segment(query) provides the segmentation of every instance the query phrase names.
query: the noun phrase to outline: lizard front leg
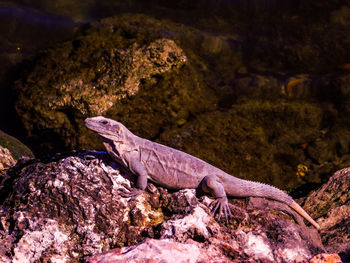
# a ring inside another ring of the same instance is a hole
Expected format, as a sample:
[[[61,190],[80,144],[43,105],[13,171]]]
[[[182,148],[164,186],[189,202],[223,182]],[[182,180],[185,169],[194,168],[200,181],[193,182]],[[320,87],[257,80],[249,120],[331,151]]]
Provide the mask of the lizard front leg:
[[[228,218],[233,216],[232,215],[228,204],[228,200],[223,186],[215,175],[209,175],[205,177],[204,177],[199,186],[200,190],[206,193],[210,194],[216,198],[216,199],[213,203],[213,205],[211,211],[214,218],[217,213],[218,215],[218,220],[220,220],[223,214],[225,217],[227,225],[228,223]]]
[[[128,160],[128,167],[133,174],[137,177],[136,181],[135,188],[133,189],[129,192],[122,192],[119,194],[123,197],[135,197],[139,195],[145,190],[147,186],[147,182],[148,174],[146,169],[143,164],[139,161],[138,154],[136,151],[135,152],[129,153]]]

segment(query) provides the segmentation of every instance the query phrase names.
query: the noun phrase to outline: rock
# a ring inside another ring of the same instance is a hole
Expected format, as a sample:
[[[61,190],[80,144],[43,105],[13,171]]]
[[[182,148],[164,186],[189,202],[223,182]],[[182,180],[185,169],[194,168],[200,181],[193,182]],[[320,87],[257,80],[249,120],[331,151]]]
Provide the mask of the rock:
[[[310,194],[304,201],[304,208],[311,212],[311,215],[315,217],[320,226],[320,232],[322,240],[328,253],[338,253],[342,258],[349,260],[350,258],[350,196],[349,192],[350,186],[350,168],[344,168],[333,175],[326,184],[325,184],[319,189]]]
[[[11,136],[0,130],[0,145],[3,147],[8,149],[11,153],[12,154],[14,159],[17,160],[22,157],[25,156],[33,158],[34,156],[31,150],[25,145],[17,139]]]
[[[20,164],[10,171],[10,177],[5,180],[0,189],[3,207],[1,211],[1,220],[2,226],[0,252],[3,258],[13,248],[12,259],[21,261],[31,262],[41,259],[51,259],[51,257],[62,257],[66,260],[80,258],[100,252],[116,245],[128,245],[135,244],[142,239],[142,231],[162,220],[163,214],[149,204],[143,195],[128,205],[127,200],[123,198],[119,198],[117,192],[121,184],[128,185],[129,181],[120,176],[120,172],[111,166],[115,165],[102,162],[107,156],[103,153],[88,154],[71,156],[42,163],[35,160],[27,160],[24,164]],[[8,211],[14,211],[11,216]],[[9,233],[9,226],[12,230]]]
[[[47,258],[54,262],[63,262],[67,260],[65,254],[69,252],[66,245],[69,240],[69,236],[67,232],[63,230],[57,221],[49,218],[42,218],[25,213],[18,212],[13,215],[19,229],[23,230],[18,243],[13,248],[13,253],[12,262],[32,262],[41,258]]]
[[[197,103],[200,96],[203,101],[213,101],[201,88],[203,73],[197,64],[206,65],[185,44],[186,50],[182,47],[184,39],[192,39],[195,43],[201,37],[200,31],[192,32],[190,28],[142,15],[124,15],[114,18],[110,18],[91,24],[84,32],[73,39],[41,53],[36,60],[32,62],[33,66],[25,76],[16,82],[15,88],[17,92],[16,110],[30,137],[38,142],[34,144],[40,154],[49,147],[55,147],[55,151],[91,147],[91,141],[96,149],[98,145],[92,136],[88,136],[82,122],[87,116],[106,115],[122,120],[126,118],[134,120],[133,125],[139,125],[153,137],[168,122],[175,124],[180,120],[187,119],[190,114],[207,107],[207,103]],[[197,47],[194,42],[190,45]],[[191,65],[187,63],[191,59]],[[52,152],[52,148],[47,152]]]
[[[324,251],[317,230],[306,227],[301,218],[287,207],[279,202],[252,197],[247,203],[241,200],[230,200],[233,217],[227,226],[222,219],[219,223],[211,216],[208,206],[212,200],[205,196],[198,200],[194,190],[186,189],[174,192],[149,184],[148,190],[133,200],[119,196],[120,191],[127,191],[132,185],[130,175],[110,160],[105,152],[73,152],[68,155],[57,155],[47,160],[23,159],[13,168],[8,171],[8,175],[0,184],[0,259],[4,262],[64,261],[69,262],[86,260],[90,262],[121,262],[127,260],[134,262],[150,259],[156,262],[171,262],[176,259],[180,262],[257,262],[289,262],[307,260]]]
[[[302,74],[300,75],[294,76],[287,79],[282,91],[284,93],[288,96],[290,97],[297,98],[304,98],[309,97],[312,93],[311,78],[306,74]]]
[[[342,261],[339,256],[340,255],[334,254],[319,254],[312,258],[309,262],[312,263],[342,263]]]
[[[342,103],[342,106],[346,106],[349,107],[350,97],[349,99],[350,93],[350,74],[343,74],[335,78],[334,77],[331,81],[331,85],[332,83],[333,87],[337,92],[338,93],[337,96],[338,101]]]
[[[207,36],[203,41],[202,45],[203,46],[201,47],[209,53],[215,54],[215,55],[220,53],[224,51],[222,50],[229,50],[230,48],[230,47],[227,41],[224,40],[217,36]]]
[[[233,104],[237,104],[242,98],[257,99],[267,98],[270,99],[274,98],[275,99],[281,97],[281,89],[279,81],[276,77],[267,75],[249,74],[245,74],[240,77],[236,77],[229,85],[222,87],[217,88],[220,93],[221,97],[218,103],[220,107],[225,108],[231,108]]]
[[[172,40],[168,39],[159,39],[147,45],[141,46],[135,43],[129,48],[120,50],[116,49],[105,50],[97,59],[92,67],[98,72],[97,76],[92,80],[87,79],[83,76],[71,79],[52,87],[54,95],[45,98],[46,104],[41,105],[48,111],[47,115],[54,116],[54,112],[60,109],[69,109],[78,111],[83,115],[101,115],[108,111],[117,101],[127,97],[135,95],[139,89],[140,82],[149,79],[155,75],[164,73],[185,63],[187,59],[180,47]],[[33,101],[33,103],[42,102],[44,98],[31,94],[39,101]]]
[[[300,74],[289,76],[284,82],[281,88],[282,94],[291,99],[313,100],[317,99],[321,101],[331,101],[336,105],[344,107],[348,104],[350,91],[349,87],[350,77],[348,73],[343,73],[340,72],[336,73],[331,73],[322,75],[314,74]]]
[[[146,239],[145,241],[135,246],[113,249],[102,254],[96,255],[91,257],[86,260],[87,263],[117,263],[128,262],[132,263],[145,262],[159,263],[164,262],[171,263],[184,262],[193,263],[198,262],[198,260],[202,258],[200,248],[193,244],[184,244],[167,239],[160,240],[152,239]]]
[[[26,82],[17,85],[18,97],[16,104],[17,112],[22,118],[30,135],[38,124],[40,129],[59,130],[74,130],[74,122],[77,121],[76,117],[102,115],[112,108],[117,102],[127,97],[131,97],[137,94],[141,81],[147,81],[157,75],[163,74],[168,71],[182,66],[187,59],[183,51],[173,40],[161,38],[146,44],[131,43],[128,47],[118,48],[118,43],[108,49],[101,47],[89,56],[78,59],[68,54],[63,54],[67,64],[52,66],[57,68],[55,72],[50,72],[48,79],[37,79],[36,74],[43,74],[35,71],[30,74]],[[82,52],[81,41],[77,40],[80,44],[71,52],[75,53]],[[74,66],[74,73],[65,71]],[[84,65],[86,59],[89,59],[89,66]],[[45,123],[37,123],[43,119]],[[66,65],[70,63],[74,65]]]
[[[16,160],[13,157],[11,153],[8,149],[3,147],[0,144],[0,184],[5,177],[6,179],[7,174],[7,170],[12,167],[16,164]]]
[[[0,147],[0,173],[1,173],[5,170],[6,170],[11,167],[15,165],[16,163],[16,162],[11,153],[8,149],[1,146]]]
[[[344,5],[339,9],[332,12],[331,11],[331,15],[330,19],[331,23],[337,24],[345,27],[349,25],[350,25],[350,9],[348,6]]]

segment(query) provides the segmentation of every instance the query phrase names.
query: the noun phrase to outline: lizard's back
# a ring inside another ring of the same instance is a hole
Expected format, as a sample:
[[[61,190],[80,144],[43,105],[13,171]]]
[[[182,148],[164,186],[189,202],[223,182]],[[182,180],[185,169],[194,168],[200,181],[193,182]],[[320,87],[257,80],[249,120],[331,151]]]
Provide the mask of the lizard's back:
[[[147,169],[151,180],[160,185],[173,189],[196,188],[205,176],[209,174],[222,175],[227,173],[211,165],[200,159],[186,153],[164,145],[140,138],[144,141],[139,147],[141,161]]]
[[[140,157],[149,174],[150,180],[162,186],[172,189],[197,188],[199,184],[205,176],[211,175],[215,175],[223,186],[227,195],[239,197],[255,196],[266,197],[288,203],[292,202],[292,198],[279,189],[272,186],[261,183],[245,180],[235,177],[212,165],[200,159],[179,150],[141,138],[143,140],[140,146]]]

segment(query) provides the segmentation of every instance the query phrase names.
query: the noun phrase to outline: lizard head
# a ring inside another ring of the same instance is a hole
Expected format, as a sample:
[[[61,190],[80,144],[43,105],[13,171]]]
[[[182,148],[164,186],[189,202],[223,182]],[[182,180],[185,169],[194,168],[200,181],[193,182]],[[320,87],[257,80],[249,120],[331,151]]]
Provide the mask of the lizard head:
[[[97,133],[103,138],[115,141],[116,142],[121,141],[122,143],[125,139],[127,135],[132,134],[124,125],[117,121],[100,116],[96,117],[86,118],[84,122],[85,126],[93,131]]]

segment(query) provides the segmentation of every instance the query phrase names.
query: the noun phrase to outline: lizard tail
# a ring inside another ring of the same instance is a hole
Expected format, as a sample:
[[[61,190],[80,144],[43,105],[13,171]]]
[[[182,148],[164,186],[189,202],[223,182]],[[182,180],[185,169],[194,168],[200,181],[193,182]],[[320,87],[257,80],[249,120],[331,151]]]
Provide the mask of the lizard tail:
[[[293,198],[281,190],[273,186],[257,182],[250,181],[237,178],[231,177],[230,184],[226,184],[226,188],[225,189],[228,194],[232,196],[238,196],[243,197],[250,196],[263,197],[268,198],[282,202],[289,206],[304,218],[308,221],[317,229],[321,228],[293,199]]]
[[[289,206],[297,212],[313,225],[318,231],[320,228],[319,224],[314,221],[306,212],[301,206],[294,201],[289,205]]]

